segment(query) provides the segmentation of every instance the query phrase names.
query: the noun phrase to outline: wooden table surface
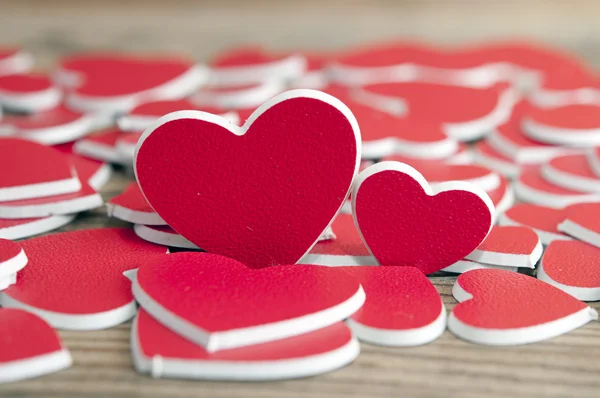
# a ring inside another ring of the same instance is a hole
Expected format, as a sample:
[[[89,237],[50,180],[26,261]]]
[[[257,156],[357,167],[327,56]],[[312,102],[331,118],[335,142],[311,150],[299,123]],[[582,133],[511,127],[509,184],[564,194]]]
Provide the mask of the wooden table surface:
[[[597,49],[600,27],[597,21],[600,4],[595,1],[521,1],[481,2],[474,0],[430,1],[270,1],[256,2],[246,1],[152,2],[130,1],[64,1],[54,2],[21,0],[17,2],[0,1],[0,43],[21,45],[33,51],[42,67],[50,66],[57,56],[74,51],[90,49],[115,49],[145,51],[176,51],[189,53],[201,59],[224,47],[243,41],[261,42],[277,48],[337,48],[370,40],[402,36],[451,43],[517,36],[543,41],[568,48],[596,65],[600,65],[600,53]],[[130,323],[109,330],[90,332],[59,332],[74,357],[74,366],[66,371],[32,380],[0,386],[0,397],[262,397],[266,398],[321,397],[462,397],[598,397],[600,385],[600,324],[595,322],[568,334],[542,343],[518,347],[500,348],[483,347],[461,341],[447,331],[434,343],[421,347],[392,349],[363,344],[359,358],[350,366],[326,375],[293,381],[249,383],[200,382],[173,380],[155,380],[137,374],[133,369],[129,353]],[[81,216],[64,230],[108,226],[127,225],[107,218],[103,209]],[[456,277],[432,277],[449,311],[456,305],[450,291]],[[129,179],[120,170],[103,190],[105,201],[120,192]],[[600,304],[592,303],[593,307],[600,311]]]

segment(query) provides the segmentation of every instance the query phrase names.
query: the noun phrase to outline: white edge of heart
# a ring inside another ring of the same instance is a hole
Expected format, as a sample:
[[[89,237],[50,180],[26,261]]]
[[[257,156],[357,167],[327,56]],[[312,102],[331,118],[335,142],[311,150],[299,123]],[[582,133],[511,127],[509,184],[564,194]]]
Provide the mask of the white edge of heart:
[[[200,249],[199,247],[191,242],[175,231],[172,233],[162,231],[155,229],[150,225],[138,224],[134,224],[134,233],[140,238],[146,241],[156,244],[173,247],[196,250]]]
[[[77,192],[82,189],[81,183],[74,168],[72,168],[72,177],[65,179],[31,184],[0,188],[0,201],[7,201],[36,198],[46,197]]]
[[[120,307],[103,312],[87,314],[70,314],[62,313],[41,309],[22,302],[11,297],[5,292],[0,294],[0,305],[6,308],[14,308],[21,309],[36,314],[50,324],[54,328],[69,330],[88,331],[105,329],[116,326],[129,320],[135,315],[137,308],[134,300]]]
[[[299,264],[310,265],[316,265],[332,267],[343,266],[378,266],[376,259],[372,256],[337,255],[329,254],[308,253],[300,260]]]
[[[383,329],[365,325],[350,318],[346,321],[359,340],[372,344],[384,346],[397,347],[406,347],[422,345],[432,342],[441,336],[446,329],[447,321],[447,313],[444,305],[440,298],[441,311],[439,315],[430,323],[422,327],[409,329]]]
[[[356,211],[356,199],[362,183],[372,176],[378,173],[388,171],[394,171],[408,175],[417,182],[428,196],[434,196],[442,192],[457,190],[467,191],[480,197],[489,210],[491,218],[489,228],[486,236],[481,240],[483,242],[491,230],[495,222],[495,208],[493,203],[486,192],[475,185],[461,181],[453,181],[441,183],[437,183],[432,187],[422,175],[415,169],[407,164],[395,161],[384,161],[368,167],[359,174],[354,184],[352,191],[352,213],[357,230],[363,242],[369,251],[373,255],[360,229]]]
[[[540,239],[536,232],[537,241],[535,246],[529,254],[520,254],[496,252],[476,249],[470,254],[466,256],[466,259],[482,263],[500,266],[515,267],[535,268],[535,265],[542,255],[543,251],[543,247]]]
[[[582,301],[596,301],[600,300],[600,287],[583,287],[567,285],[562,283],[555,280],[550,276],[546,273],[543,264],[543,257],[537,272],[537,278],[542,281],[552,285],[568,294]]]
[[[161,323],[176,333],[205,348],[207,352],[214,352],[220,350],[247,346],[299,335],[329,326],[338,321],[346,319],[362,307],[366,298],[365,292],[360,284],[356,293],[342,302],[324,310],[294,318],[261,325],[252,326],[211,333],[173,313],[156,301],[142,289],[137,276],[132,285],[133,295],[142,308]]]
[[[68,368],[72,365],[72,358],[69,351],[65,348],[53,352],[32,357],[0,364],[0,384],[5,383],[28,379],[56,372]]]
[[[167,225],[158,214],[153,211],[142,211],[131,209],[121,205],[108,202],[106,204],[106,208],[108,217],[113,217],[133,224],[152,225]]]
[[[352,181],[349,185],[348,189],[336,212],[332,216],[330,222],[325,226],[323,230],[303,255],[309,252],[318,241],[323,232],[329,227],[337,215],[341,210],[349,194],[356,179],[361,160],[361,137],[360,128],[356,119],[350,109],[341,101],[333,96],[317,90],[303,89],[296,89],[287,91],[276,96],[267,101],[255,110],[242,126],[238,126],[225,117],[200,111],[189,110],[172,112],[156,120],[142,135],[138,141],[134,154],[134,158],[133,163],[136,180],[139,182],[137,167],[137,157],[145,141],[152,133],[163,125],[175,120],[186,119],[194,119],[208,122],[219,126],[229,131],[236,136],[243,136],[258,117],[276,105],[287,100],[298,98],[310,98],[318,100],[328,104],[335,108],[343,114],[348,121],[353,131],[355,140],[356,149],[355,164]],[[143,190],[142,184],[140,189],[146,200],[150,203]]]
[[[1,291],[16,283],[17,279],[17,273],[12,273],[14,274],[4,275],[0,276],[0,291]]]
[[[353,335],[345,345],[331,351],[306,357],[286,359],[254,361],[182,359],[159,356],[148,357],[143,352],[139,338],[138,321],[139,314],[133,322],[131,333],[131,349],[134,366],[139,373],[149,374],[154,378],[174,378],[243,381],[256,381],[277,380],[312,376],[325,373],[342,367],[350,363],[357,358],[360,352],[360,345]]]
[[[592,148],[586,151],[586,153],[587,159],[590,167],[596,175],[600,178],[600,159],[596,152],[597,151],[593,148]]]
[[[540,172],[543,178],[555,185],[567,189],[587,193],[600,193],[600,180],[597,176],[587,177],[567,172],[557,168],[550,161],[542,165],[540,169]]]
[[[0,263],[0,278],[2,277],[9,276],[23,269],[26,265],[28,261],[26,254],[22,248],[19,253],[15,256],[7,260]]]
[[[31,236],[36,235],[56,229],[68,224],[75,219],[76,215],[70,214],[68,215],[59,215],[42,218],[26,223],[4,228],[0,228],[0,238],[9,239],[19,239]]]
[[[104,205],[101,195],[97,192],[93,191],[87,195],[65,200],[60,200],[53,202],[42,203],[34,205],[22,205],[12,202],[0,202],[0,218],[5,219],[12,219],[35,218],[48,217],[54,215],[58,215],[73,214],[98,208]]]
[[[496,329],[475,327],[465,323],[458,319],[452,311],[448,320],[448,329],[454,334],[462,339],[477,344],[497,346],[518,345],[533,343],[549,339],[566,333],[576,329],[584,325],[593,320],[598,320],[598,313],[591,306],[560,319],[537,325],[528,327],[507,329]],[[473,295],[461,288],[458,279],[453,286],[452,293],[455,299],[460,303],[473,299]]]
[[[576,239],[580,240],[597,247],[600,247],[600,234],[592,230],[590,230],[567,218],[563,222],[558,225],[557,229],[562,232],[563,232]]]
[[[463,259],[447,267],[440,270],[440,271],[449,273],[458,274],[466,273],[466,272],[478,269],[500,269],[515,272],[519,271],[517,267],[505,266],[494,265],[481,263],[465,259]]]

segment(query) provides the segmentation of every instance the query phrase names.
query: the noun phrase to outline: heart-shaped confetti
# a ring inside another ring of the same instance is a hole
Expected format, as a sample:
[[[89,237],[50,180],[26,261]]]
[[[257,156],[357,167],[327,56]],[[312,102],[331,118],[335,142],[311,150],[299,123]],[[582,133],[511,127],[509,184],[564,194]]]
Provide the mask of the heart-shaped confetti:
[[[29,312],[17,309],[2,308],[0,312],[0,359],[0,384],[22,380],[57,372],[71,366],[72,360],[70,353],[63,345],[58,335],[44,320]]]
[[[113,198],[106,204],[108,215],[134,224],[155,225],[167,225],[150,206],[147,202],[137,183],[132,181],[121,194]]]
[[[93,134],[77,141],[73,147],[73,151],[77,154],[93,159],[113,163],[122,163],[123,159],[117,150],[116,144],[119,137],[124,134],[118,129],[111,128]]]
[[[524,226],[532,228],[536,233],[540,239],[543,245],[547,245],[554,240],[570,240],[571,238],[558,231],[558,225],[565,219],[565,214],[563,210],[529,204],[519,203],[509,209],[499,217],[499,224],[502,225]]]
[[[292,90],[273,98],[255,111],[243,127],[238,128],[219,116],[193,111],[172,113],[160,119],[139,141],[135,162],[137,180],[149,204],[174,230],[204,250],[234,258],[252,267],[296,263],[311,248],[342,206],[359,166],[360,152],[360,135],[356,121],[347,107],[329,95],[313,90]]]
[[[540,168],[529,168],[521,173],[514,184],[515,193],[518,199],[529,203],[556,208],[562,208],[576,203],[589,202],[600,202],[600,194],[593,193],[589,193],[563,188],[548,181],[541,176]]]
[[[448,327],[451,332],[461,338],[474,343],[488,345],[516,345],[532,343],[549,339],[579,328],[592,320],[597,320],[598,316],[596,311],[575,298],[548,284],[526,275],[507,271],[506,270],[474,270],[459,276],[452,290],[453,295],[459,303],[452,312],[448,321]]]
[[[547,247],[539,267],[537,275],[540,280],[551,284],[582,301],[596,301],[600,300],[600,280],[599,276],[600,264],[600,248],[588,244],[584,242],[572,241],[554,241]]]
[[[475,145],[474,156],[474,162],[494,170],[508,178],[513,178],[519,175],[520,171],[520,166],[517,164],[510,158],[499,152],[486,141],[480,141]]]
[[[218,86],[214,87],[210,86],[206,86],[201,88],[191,97],[191,101],[199,106],[206,106],[217,107],[225,109],[241,109],[257,107],[272,97],[284,91],[285,91],[285,82],[279,79],[272,79],[261,81],[261,82],[239,85]]]
[[[577,104],[561,107],[540,109],[526,117],[523,122],[523,128],[528,137],[536,141],[550,144],[582,147],[586,147],[600,145],[600,106],[595,104]]]
[[[50,77],[40,74],[16,74],[7,76],[0,76],[0,104],[4,107],[15,111],[26,112],[38,112],[47,111],[58,106],[62,99],[62,93],[59,87],[55,86]]]
[[[66,156],[54,149],[31,141],[13,138],[0,138],[0,168],[5,172],[0,173],[0,201],[5,201],[43,197],[76,192],[81,189],[81,184]]]
[[[494,227],[483,243],[465,258],[482,263],[503,266],[522,267],[533,268],[541,256],[543,251],[542,244],[537,234],[530,227],[516,226],[507,226],[503,227]]]
[[[134,231],[137,236],[146,241],[156,244],[173,247],[188,249],[200,249],[200,248],[179,234],[167,225],[152,225],[134,224]]]
[[[347,322],[360,341],[387,346],[414,346],[428,343],[438,338],[444,331],[446,327],[446,312],[440,296],[433,284],[418,269],[411,267],[381,267],[360,266],[356,267],[341,267],[340,269],[351,274],[359,280],[366,294],[367,298],[362,308],[350,317]]]
[[[600,203],[582,203],[569,206],[563,210],[563,221],[557,226],[557,230],[562,232],[576,239],[580,240],[600,248],[600,223],[597,216],[600,209]]]
[[[0,302],[4,307],[23,308],[35,313],[57,328],[77,330],[91,330],[108,328],[126,321],[135,315],[136,308],[131,291],[131,283],[122,273],[134,269],[155,257],[164,255],[166,251],[163,247],[150,244],[136,237],[133,231],[124,229],[90,229],[55,234],[28,240],[21,243],[29,259],[28,265],[18,274],[17,283],[0,294]],[[57,255],[48,255],[51,251]]]
[[[593,171],[585,154],[566,155],[554,158],[541,167],[541,173],[544,179],[558,186],[571,190],[582,192],[600,193],[600,178]]]
[[[32,69],[34,62],[33,58],[31,54],[19,48],[10,48],[4,47],[0,49],[0,76],[27,73]]]
[[[132,327],[132,354],[135,366],[138,372],[151,374],[154,378],[167,377],[197,379],[247,381],[276,380],[304,377],[321,374],[344,366],[351,362],[358,356],[360,349],[359,344],[346,324],[339,322],[325,328],[292,337],[250,346],[209,353],[203,348],[176,334],[152,318],[145,310],[141,309]]]
[[[48,232],[59,228],[68,224],[74,220],[76,215],[57,215],[43,218],[17,219],[0,219],[0,238],[13,240],[20,239]]]
[[[140,305],[154,317],[170,329],[192,341],[205,347],[208,352],[251,345],[298,335],[326,327],[346,318],[358,310],[364,302],[365,296],[363,289],[355,278],[334,268],[305,265],[270,267],[258,270],[249,268],[233,259],[206,253],[181,252],[169,255],[160,260],[148,262],[140,267],[133,285],[133,292]]]
[[[353,214],[363,239],[371,252],[381,265],[414,266],[427,275],[451,265],[460,260],[475,249],[484,241],[494,222],[494,206],[486,193],[474,185],[457,181],[437,184],[432,188],[420,173],[408,165],[397,162],[382,162],[368,168],[359,175],[352,192],[353,206]],[[437,242],[433,247],[430,242]]]

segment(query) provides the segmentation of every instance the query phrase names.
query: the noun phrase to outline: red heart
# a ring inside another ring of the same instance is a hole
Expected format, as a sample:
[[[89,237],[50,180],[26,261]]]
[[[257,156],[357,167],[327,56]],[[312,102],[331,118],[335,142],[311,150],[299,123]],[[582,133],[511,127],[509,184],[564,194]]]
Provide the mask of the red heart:
[[[414,266],[426,274],[438,271],[462,259],[480,245],[492,228],[494,217],[494,206],[486,194],[475,186],[462,182],[438,183],[433,191],[421,174],[410,166],[397,162],[382,162],[368,168],[360,174],[353,190],[353,213],[360,232],[368,248],[381,265]]]
[[[153,100],[176,99],[184,98],[194,92],[208,78],[206,69],[186,59],[166,56],[145,58],[115,54],[85,54],[63,59],[56,75],[60,83],[72,88],[67,98],[68,105],[75,109],[85,111],[100,111],[112,113],[124,112],[135,107],[139,103]]]
[[[76,215],[57,215],[43,218],[17,219],[0,219],[0,238],[13,240],[20,239],[48,232],[68,224],[75,219]]]
[[[538,279],[549,283],[570,294],[580,300],[587,301],[600,301],[600,249],[584,242],[572,241],[555,241],[550,243],[546,249],[538,270]]]
[[[116,144],[119,136],[126,134],[115,128],[109,128],[95,133],[77,141],[73,147],[73,150],[76,154],[105,162],[116,163],[123,163],[124,161],[117,151]]]
[[[199,107],[187,99],[180,100],[172,100],[145,102],[137,106],[118,119],[118,124],[121,131],[132,132],[143,132],[155,121],[162,116],[172,112],[183,110],[199,110],[214,114],[225,114],[227,111],[221,108],[209,107]]]
[[[55,327],[76,330],[89,330],[107,328],[117,325],[133,317],[136,308],[131,291],[130,281],[123,276],[123,272],[133,269],[156,256],[162,256],[167,251],[162,247],[147,243],[136,237],[133,231],[124,229],[89,229],[55,234],[28,240],[21,243],[29,259],[28,265],[18,274],[17,283],[0,294],[0,303],[6,307],[25,308],[40,315]]]
[[[0,75],[9,75],[25,73],[29,72],[32,69],[34,62],[33,56],[19,48],[10,48],[4,47],[0,49]]]
[[[327,372],[343,366],[354,360],[359,354],[359,345],[349,328],[342,321],[315,331],[284,339],[250,346],[209,353],[203,348],[178,335],[162,325],[150,316],[144,309],[141,308],[132,328],[132,355],[136,369],[142,373],[150,373],[154,377],[170,377],[194,379],[233,380],[239,381],[246,380],[275,380],[310,376]],[[160,366],[156,362],[160,357]]]
[[[598,217],[598,212],[600,209],[600,203],[583,203],[569,206],[563,210],[564,220],[558,225],[557,230],[565,233],[575,238],[595,246],[600,247],[600,223]]]
[[[523,201],[539,205],[557,208],[562,208],[576,203],[589,202],[600,202],[600,193],[589,193],[567,189],[552,183],[543,178],[540,172],[540,168],[529,168],[521,172],[514,185],[517,198]]]
[[[301,263],[328,266],[363,265],[377,265],[376,261],[364,244],[355,225],[352,215],[348,214],[339,214],[332,223],[332,228],[335,233],[335,239],[325,240],[320,241],[302,258]]]
[[[109,165],[99,161],[84,158],[76,154],[72,154],[68,156],[71,164],[75,169],[79,178],[83,182],[87,182],[88,185],[96,190],[100,190],[108,181],[112,175],[112,169]]]
[[[4,76],[0,77],[0,102],[3,107],[14,110],[24,112],[36,112],[47,111],[57,107],[60,103],[62,99],[62,93],[59,87],[55,86],[49,76],[38,74],[18,74],[16,75]]]
[[[193,111],[173,113],[162,118],[139,140],[135,163],[135,170],[139,185],[150,205],[177,232],[206,251],[234,258],[252,267],[297,263],[317,240],[343,204],[359,165],[360,154],[358,126],[348,108],[331,96],[313,90],[293,90],[273,98],[258,109],[241,129],[218,116]]]
[[[56,372],[71,366],[72,361],[69,351],[63,346],[57,333],[42,319],[31,313],[22,310],[5,308],[0,310],[0,362],[0,384],[21,380]]]
[[[544,164],[540,170],[544,179],[560,187],[571,190],[583,192],[600,193],[600,178],[594,172],[591,167],[586,154],[576,154],[557,157]]]
[[[0,239],[0,291],[6,288],[10,285],[16,282],[16,273],[25,267],[28,261],[27,257],[20,244],[6,239]]]
[[[532,228],[540,238],[542,244],[547,245],[554,240],[569,240],[569,237],[559,232],[558,228],[558,224],[564,220],[565,215],[562,210],[546,207],[529,204],[519,203],[508,210],[499,217],[499,225],[522,225]]]
[[[565,106],[539,109],[527,116],[523,122],[523,127],[528,137],[536,141],[557,145],[578,146],[595,146],[600,145],[600,135],[599,131],[600,127],[600,106],[593,104],[577,104]]]
[[[328,326],[346,318],[356,311],[364,303],[364,293],[358,281],[347,273],[331,268],[306,265],[271,267],[259,270],[251,269],[236,261],[222,256],[204,253],[183,252],[169,255],[160,260],[149,262],[140,267],[133,285],[133,292],[139,304],[155,318],[177,333],[206,348],[209,352],[255,344],[295,336]]]
[[[440,296],[433,284],[418,269],[411,267],[388,267],[354,266],[338,268],[357,278],[365,291],[367,298],[363,307],[350,317],[348,323],[359,340],[375,344],[389,346],[414,346],[428,343],[438,338],[444,331],[446,327],[446,312]]]
[[[483,263],[503,266],[522,267],[534,268],[537,262],[542,255],[543,249],[541,242],[537,234],[530,227],[516,226],[508,226],[504,227],[494,227],[481,245],[465,257],[470,260]]]
[[[106,204],[108,216],[117,218],[131,223],[149,225],[165,225],[165,223],[152,208],[147,202],[137,183],[132,181],[125,189],[122,193],[112,199]]]
[[[475,146],[474,161],[476,164],[480,164],[496,171],[506,177],[511,178],[517,177],[520,172],[520,166],[510,158],[499,152],[486,141],[480,141]]]
[[[67,109],[63,105],[53,109],[28,115],[11,115],[4,118],[0,123],[0,130],[16,137],[22,138],[38,142],[42,144],[51,145],[60,144],[76,140],[87,134],[94,128],[95,118],[91,115],[87,115]]]
[[[13,138],[0,138],[0,170],[4,170],[0,175],[0,201],[15,200],[49,196],[76,192],[81,189],[81,184],[65,155],[54,149],[31,141]]]
[[[451,292],[459,303],[454,309],[448,320],[448,327],[451,332],[464,339],[478,344],[495,345],[514,345],[531,343],[548,339],[568,332],[597,319],[597,312],[571,296],[548,284],[526,275],[508,271],[507,270],[474,270],[459,276]]]

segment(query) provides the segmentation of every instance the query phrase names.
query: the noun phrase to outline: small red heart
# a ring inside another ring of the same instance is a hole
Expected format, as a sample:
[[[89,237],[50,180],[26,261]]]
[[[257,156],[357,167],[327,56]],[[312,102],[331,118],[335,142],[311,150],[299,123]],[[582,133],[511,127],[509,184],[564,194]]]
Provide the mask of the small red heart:
[[[577,104],[565,106],[539,109],[527,116],[523,122],[523,128],[528,137],[536,141],[556,145],[579,146],[579,147],[586,146],[588,147],[600,145],[600,106],[593,104]]]
[[[411,267],[389,267],[353,266],[338,268],[357,278],[365,291],[367,298],[364,305],[354,314],[347,321],[359,340],[375,344],[389,346],[414,346],[428,343],[438,338],[444,331],[446,327],[446,312],[440,296],[435,287],[418,269]]]
[[[0,238],[13,240],[20,239],[48,232],[66,225],[73,221],[77,215],[57,215],[43,218],[17,219],[0,219]]]
[[[0,49],[0,76],[18,74],[27,73],[32,69],[34,62],[33,56],[19,48],[10,48],[4,47]]]
[[[122,273],[134,269],[154,257],[164,255],[166,251],[163,247],[147,243],[135,236],[134,231],[123,229],[90,229],[55,234],[28,240],[21,243],[29,259],[28,265],[18,274],[17,283],[0,294],[0,303],[5,307],[25,308],[40,315],[55,327],[76,330],[90,330],[108,328],[119,324],[134,316],[136,308],[131,291],[131,283]]]
[[[328,266],[363,265],[376,265],[377,263],[375,259],[364,244],[354,222],[352,215],[348,214],[339,214],[332,223],[332,228],[335,233],[335,239],[325,240],[320,241],[302,258],[301,263]]]
[[[47,111],[57,107],[60,103],[62,99],[62,91],[54,84],[49,76],[40,74],[15,74],[17,75],[0,76],[0,103],[4,107],[12,110],[24,112],[38,112]]]
[[[139,185],[150,205],[177,232],[206,251],[234,258],[252,267],[297,263],[314,244],[344,203],[359,165],[360,154],[358,126],[350,111],[340,102],[327,94],[310,90],[293,90],[275,97],[259,108],[241,129],[218,116],[193,111],[173,113],[162,118],[139,140],[135,163],[135,170]]]
[[[537,262],[542,255],[543,249],[541,242],[537,234],[530,227],[516,226],[511,226],[501,227],[497,226],[492,228],[489,234],[480,246],[466,257],[470,260],[483,263],[503,266],[522,267],[534,268]]]
[[[585,242],[595,246],[600,247],[600,223],[598,217],[598,211],[600,211],[600,203],[582,203],[569,206],[563,210],[564,220],[558,225],[557,230],[566,233],[574,238]]]
[[[478,344],[495,345],[512,345],[532,343],[561,335],[584,325],[598,316],[596,311],[575,298],[548,284],[526,275],[508,271],[486,269],[488,270],[474,270],[459,276],[451,292],[459,303],[454,309],[448,320],[448,327],[450,331],[461,338]]]
[[[0,138],[0,170],[4,170],[0,175],[0,201],[5,201],[43,197],[76,192],[81,189],[81,183],[65,155],[55,149],[30,141],[14,138]]]
[[[439,184],[433,190],[420,173],[408,165],[397,162],[382,162],[368,168],[360,174],[353,189],[353,213],[362,237],[371,252],[381,265],[414,266],[426,274],[438,271],[462,259],[480,245],[489,233],[494,221],[494,206],[486,194],[475,186],[462,182],[454,182]]]
[[[64,347],[58,335],[44,320],[33,314],[22,310],[3,308],[0,312],[0,362],[0,384],[26,379],[56,372],[71,366],[72,361],[69,351]]]
[[[474,147],[474,161],[476,164],[480,164],[496,171],[506,177],[511,178],[517,177],[520,172],[520,166],[510,158],[499,152],[486,141],[479,141]]]
[[[67,98],[67,102],[71,108],[87,112],[98,111],[112,113],[125,112],[142,102],[153,100],[180,99],[192,94],[207,78],[207,70],[187,59],[167,56],[146,58],[116,54],[84,54],[63,59],[56,76],[60,83],[71,88]]]
[[[6,239],[0,239],[0,291],[6,288],[10,285],[16,282],[16,273],[25,267],[28,261],[27,257],[20,244]]]
[[[333,268],[305,265],[270,267],[258,270],[249,268],[233,259],[206,253],[182,252],[168,255],[158,261],[148,262],[140,267],[133,285],[133,292],[140,305],[160,322],[177,333],[206,348],[209,352],[261,343],[299,335],[331,325],[353,314],[364,303],[364,293],[358,281],[346,273]]]
[[[238,348],[209,353],[202,347],[176,334],[152,318],[144,309],[141,308],[132,328],[132,355],[136,369],[142,373],[150,373],[154,377],[171,377],[191,379],[230,380],[242,381],[275,380],[303,377],[325,373],[348,364],[358,356],[360,348],[350,329],[344,322],[339,322],[325,328],[285,339]],[[160,366],[155,362],[160,358]]]
[[[564,220],[565,215],[563,210],[529,204],[519,203],[508,210],[499,217],[499,225],[520,225],[532,228],[540,238],[542,244],[547,245],[554,240],[570,240],[570,238],[558,231],[558,225]]]
[[[115,128],[110,128],[85,137],[77,141],[73,147],[73,150],[76,154],[100,161],[114,163],[123,163],[123,160],[117,151],[116,144],[119,137],[126,134]]]
[[[117,218],[134,224],[155,225],[166,225],[164,221],[158,215],[147,202],[136,182],[131,182],[122,193],[112,199],[106,204],[108,216]]]
[[[551,284],[582,301],[600,301],[600,249],[584,242],[572,241],[553,241],[547,247],[539,267],[537,277],[541,280]]]
[[[556,208],[562,208],[576,203],[589,202],[600,202],[600,193],[589,193],[567,189],[552,183],[543,178],[539,168],[533,167],[522,171],[518,178],[514,183],[515,193],[518,199],[529,203]]]
[[[575,154],[556,157],[543,165],[540,170],[544,179],[560,187],[567,189],[581,192],[600,193],[600,178],[594,172],[591,167],[586,154]]]
[[[38,142],[47,145],[54,145],[61,144],[73,141],[82,137],[89,133],[94,127],[95,119],[93,116],[70,110],[63,106],[59,106],[50,110],[35,113],[27,115],[11,115],[4,118],[0,123],[0,131],[5,131],[9,134],[18,137]]]
[[[99,161],[85,158],[75,154],[68,155],[69,161],[76,171],[79,178],[82,182],[86,182],[91,187],[96,190],[100,190],[108,181],[112,175],[112,169],[109,165]]]

